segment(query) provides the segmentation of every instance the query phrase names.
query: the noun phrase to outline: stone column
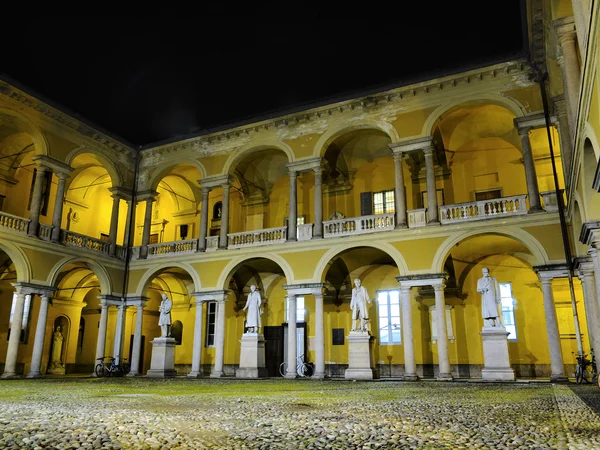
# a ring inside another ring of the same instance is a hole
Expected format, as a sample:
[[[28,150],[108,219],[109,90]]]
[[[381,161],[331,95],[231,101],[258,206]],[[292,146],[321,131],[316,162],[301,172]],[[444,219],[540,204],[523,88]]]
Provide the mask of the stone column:
[[[143,326],[143,311],[145,304],[143,300],[138,304],[136,306],[136,321],[133,341],[131,353],[130,370],[128,376],[141,376],[143,361],[140,361]]]
[[[41,361],[43,352],[43,348],[46,331],[47,314],[48,312],[49,297],[47,293],[43,293],[40,297],[41,301],[36,328],[34,344],[32,355],[30,371],[26,378],[42,378],[41,370]]]
[[[119,364],[122,354],[123,338],[125,322],[125,315],[126,307],[123,303],[118,306],[117,317],[114,339],[113,354],[115,359],[115,363]]]
[[[411,295],[410,296],[411,286],[401,286],[402,318],[405,369],[404,380],[409,381],[415,381],[419,379],[416,372],[416,367],[414,351],[414,342],[412,320]]]
[[[438,359],[439,367],[437,379],[440,380],[452,380],[452,375],[450,369],[448,351],[447,330],[446,326],[444,288],[443,284],[433,285],[435,293],[435,299],[437,330],[438,339],[437,343],[438,347]]]
[[[56,243],[60,241],[60,233],[61,229],[62,219],[64,200],[64,196],[66,181],[68,175],[64,173],[56,173],[58,180],[58,185],[57,189],[55,202],[52,222],[53,228],[51,234],[51,242]]]
[[[313,238],[322,238],[323,234],[323,223],[322,190],[322,174],[323,170],[321,166],[313,168],[315,175],[314,200],[314,231]]]
[[[541,205],[536,171],[531,148],[529,136],[530,127],[522,127],[518,129],[518,133],[521,137],[523,162],[524,166],[530,207],[529,210],[530,213],[544,211]]]
[[[579,270],[581,283],[583,288],[586,317],[588,332],[590,339],[590,347],[594,349],[595,353],[600,354],[600,308],[596,288],[596,283],[593,264],[586,264],[581,266]]]
[[[106,301],[101,299],[101,314],[100,318],[98,334],[96,350],[96,359],[95,364],[99,363],[98,359],[105,357],[105,347],[107,330],[108,314],[108,308],[109,306]]]
[[[565,186],[569,186],[569,179],[571,168],[571,161],[573,153],[572,148],[572,142],[569,127],[569,122],[567,114],[566,103],[563,95],[553,98],[554,106],[554,112],[558,120],[557,123],[557,127],[559,136],[560,144],[561,159],[563,164],[563,171]]]
[[[323,292],[320,290],[314,293],[315,297],[315,371],[313,378],[321,379],[325,377],[325,353],[324,330],[324,317],[323,296]]]
[[[5,362],[4,371],[0,378],[10,378],[17,377],[16,368],[16,364],[20,339],[22,321],[26,294],[20,286],[16,286],[15,300],[16,298],[12,322],[10,325],[11,330],[10,334]]]
[[[142,240],[142,245],[140,251],[140,258],[143,259],[147,258],[148,254],[148,246],[150,238],[151,227],[152,221],[152,207],[154,200],[154,195],[149,197],[145,198],[146,204],[144,219],[143,231]]]
[[[596,292],[596,297],[598,301],[598,307],[600,310],[600,259],[598,256],[598,251],[595,247],[596,244],[592,244],[595,246],[590,247],[587,253],[591,256],[593,264],[594,272],[594,276]],[[600,349],[599,352],[599,358],[600,356]]]
[[[587,20],[585,11],[583,6],[581,0],[573,0],[571,1],[573,12],[573,17],[575,24],[575,28],[577,36],[577,41],[579,45],[579,54],[582,61],[584,60],[586,52],[587,40]]]
[[[295,379],[297,375],[297,325],[296,310],[297,312],[296,294],[288,294],[288,309],[289,313],[288,322],[287,369],[285,378],[291,379]]]
[[[209,194],[211,189],[207,187],[202,187],[201,213],[200,216],[200,230],[198,246],[198,251],[201,252],[206,250],[206,240],[208,225],[208,210]]]
[[[214,378],[224,376],[224,372],[223,368],[224,358],[225,322],[225,312],[226,300],[224,298],[217,301],[217,317],[215,342],[216,346],[215,357],[215,363],[213,369],[213,371],[210,376]]]
[[[289,203],[288,226],[288,232],[287,241],[297,241],[297,172],[290,169],[289,173],[290,181],[290,196]]]
[[[113,192],[112,196],[113,200],[109,233],[110,244],[109,251],[109,256],[115,256],[116,252],[117,240],[117,236],[119,213],[119,207],[121,198],[120,195],[115,192]]]
[[[543,273],[539,273],[538,275],[542,285],[542,289],[546,322],[551,368],[551,381],[566,381],[567,378],[564,372],[564,367],[560,342],[559,333],[553,295],[552,284],[552,277],[543,275]]]
[[[196,309],[195,316],[194,335],[191,372],[187,376],[191,378],[201,378],[202,374],[201,365],[203,341],[202,343],[203,331],[203,300],[196,299],[195,303]]]
[[[579,94],[581,83],[581,71],[578,59],[575,40],[576,36],[573,17],[568,17],[553,21],[558,38],[561,55],[558,60],[560,66],[562,70],[564,96],[567,103],[567,113],[569,117],[569,122],[572,136],[574,135],[577,119],[579,98]]]
[[[38,236],[39,221],[42,199],[42,195],[43,183],[45,179],[45,174],[48,169],[43,166],[36,166],[36,175],[30,208],[30,221],[28,229],[28,236]]]
[[[227,250],[228,244],[228,233],[229,211],[229,204],[230,184],[226,183],[222,185],[223,189],[223,195],[221,221],[220,235],[219,244],[219,249]]]
[[[133,231],[132,229],[135,225],[135,218],[136,208],[131,199],[126,199],[127,207],[127,212],[125,228],[124,232],[123,245],[126,248],[133,245],[132,236]]]
[[[436,189],[436,184],[433,157],[433,147],[431,146],[423,150],[425,158],[426,168],[426,178],[428,202],[427,210],[428,218],[427,224],[435,224],[439,223],[438,216],[437,194]]]
[[[396,228],[406,228],[407,225],[406,220],[406,212],[405,193],[402,162],[403,154],[395,151],[393,155],[395,170],[395,207],[396,211],[395,215],[396,219]],[[429,197],[429,190],[428,192],[428,199]]]

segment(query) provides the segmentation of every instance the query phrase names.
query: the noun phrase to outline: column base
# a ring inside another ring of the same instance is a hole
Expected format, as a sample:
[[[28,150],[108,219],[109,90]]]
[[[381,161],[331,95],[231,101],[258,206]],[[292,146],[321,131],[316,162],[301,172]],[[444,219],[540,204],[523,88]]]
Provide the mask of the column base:
[[[41,372],[30,372],[26,377],[26,378],[31,379],[36,379],[45,377],[41,374]]]
[[[288,242],[292,242],[297,241],[297,238],[289,238],[285,240]]]
[[[224,372],[220,371],[222,372],[213,372],[210,374],[210,378],[221,378],[225,376]]]
[[[437,381],[453,381],[453,377],[451,373],[440,373],[442,374],[438,374],[438,375],[436,378]]]
[[[378,369],[363,369],[345,369],[345,379],[360,380],[368,380],[379,379],[379,373]]]
[[[325,377],[325,372],[315,372],[312,376],[311,378],[316,379],[324,379]]]
[[[530,214],[546,212],[541,206],[536,206],[532,208],[531,207],[528,211],[528,214]]]
[[[7,373],[6,372],[1,375],[0,374],[0,379],[21,379],[22,377],[22,376],[13,372]]]
[[[204,376],[201,372],[197,371],[191,371],[187,376],[188,378],[195,379],[204,378]]]
[[[286,373],[284,377],[286,379],[296,379],[297,377],[297,373],[295,372],[291,373]]]
[[[437,219],[435,220],[433,220],[426,223],[426,226],[440,226],[441,224],[441,222]]]
[[[403,381],[418,381],[419,379],[418,375],[414,374],[407,374],[409,375],[404,375],[402,378]]]
[[[560,383],[568,383],[569,381],[568,377],[566,375],[562,374],[557,374],[559,375],[552,375],[550,376],[550,380],[551,382]]]
[[[143,375],[139,372],[130,372],[125,376],[130,377],[140,377]]]
[[[483,368],[481,374],[482,372],[482,379],[486,381],[515,381],[515,374],[513,370],[509,368]]]
[[[170,378],[178,376],[176,370],[172,369],[151,369],[147,371],[146,377],[151,378]]]
[[[310,239],[312,240],[317,239],[321,239],[324,237],[321,235],[315,235]]]
[[[408,226],[406,222],[402,223],[400,223],[395,226],[395,229],[404,229],[408,228]]]

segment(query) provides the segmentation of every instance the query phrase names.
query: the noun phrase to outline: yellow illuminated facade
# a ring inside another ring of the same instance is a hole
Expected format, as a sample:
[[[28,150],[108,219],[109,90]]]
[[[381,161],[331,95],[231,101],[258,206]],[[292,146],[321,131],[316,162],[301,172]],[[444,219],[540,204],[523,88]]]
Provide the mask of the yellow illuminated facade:
[[[211,134],[139,150],[128,147],[6,83],[0,81],[0,369],[3,377],[24,376],[37,377],[49,373],[92,373],[97,358],[110,355],[132,359],[132,374],[144,375],[150,366],[153,339],[159,335],[158,308],[163,292],[173,300],[173,334],[176,338],[175,365],[180,376],[234,376],[240,361],[240,340],[244,330],[244,304],[253,283],[263,298],[262,331],[266,339],[266,364],[272,377],[287,356],[289,304],[296,305],[296,350],[315,365],[317,378],[342,376],[348,364],[348,334],[351,328],[350,298],[354,279],[359,277],[371,296],[370,330],[375,339],[374,358],[381,376],[435,377],[449,372],[453,378],[480,378],[483,365],[481,297],[475,288],[485,266],[504,288],[504,321],[513,328],[508,342],[510,363],[518,378],[562,379],[572,375],[577,351],[600,347],[600,265],[596,252],[600,242],[600,179],[597,170],[600,148],[599,2],[527,1],[534,66],[548,72],[549,126],[547,130],[543,102],[532,64],[526,60],[510,61]],[[578,321],[574,320],[550,152],[552,143],[574,260],[574,292]],[[63,343],[52,337],[60,325]]]

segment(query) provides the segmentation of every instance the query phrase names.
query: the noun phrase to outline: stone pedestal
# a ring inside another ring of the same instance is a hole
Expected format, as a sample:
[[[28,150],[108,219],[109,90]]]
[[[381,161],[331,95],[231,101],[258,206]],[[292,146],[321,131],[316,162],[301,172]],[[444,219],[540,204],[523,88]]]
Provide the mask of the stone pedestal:
[[[267,377],[267,370],[265,366],[265,343],[264,336],[259,333],[246,333],[242,335],[241,343],[240,364],[236,374],[236,378],[258,378]]]
[[[53,362],[49,363],[46,373],[56,375],[54,374],[63,375],[65,374],[65,367],[63,363],[59,361],[57,362]]]
[[[484,359],[484,367],[482,370],[482,379],[486,381],[514,381],[515,377],[514,370],[510,367],[507,337],[509,334],[503,326],[489,327],[484,326],[479,334],[482,335]]]
[[[349,348],[349,366],[345,373],[345,379],[362,380],[379,379],[379,371],[375,367],[373,360],[373,343],[375,338],[370,335],[369,332],[361,331],[351,331],[347,337]]]
[[[151,367],[145,376],[152,378],[176,377],[176,372],[174,368],[174,357],[176,341],[174,338],[168,337],[159,337],[151,341],[152,345],[152,352]]]

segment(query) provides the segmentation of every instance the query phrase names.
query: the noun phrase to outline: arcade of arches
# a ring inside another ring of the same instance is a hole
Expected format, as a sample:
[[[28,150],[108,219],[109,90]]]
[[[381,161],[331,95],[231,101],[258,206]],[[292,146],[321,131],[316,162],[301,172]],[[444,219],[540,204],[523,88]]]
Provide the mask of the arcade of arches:
[[[484,267],[501,283],[502,320],[507,329],[510,364],[517,377],[560,380],[572,376],[576,352],[600,348],[600,198],[597,171],[600,129],[597,87],[590,90],[589,114],[573,116],[572,58],[561,59],[563,78],[551,78],[552,106],[547,129],[539,87],[522,61],[511,61],[331,105],[209,135],[141,150],[136,169],[135,150],[44,104],[45,118],[29,104],[43,103],[3,81],[0,93],[0,370],[3,378],[92,372],[97,359],[107,355],[131,359],[131,376],[146,375],[152,358],[152,340],[160,335],[158,307],[163,293],[171,299],[176,373],[193,377],[235,375],[240,362],[240,340],[244,330],[246,297],[254,284],[262,298],[262,326],[268,376],[279,376],[278,366],[299,356],[315,364],[315,377],[341,377],[348,366],[348,334],[352,328],[350,300],[354,279],[359,278],[370,294],[369,327],[374,340],[373,357],[381,377],[481,378],[483,365],[481,297],[475,287]],[[564,197],[573,265],[574,303],[568,283],[569,270],[562,243],[558,194]],[[568,18],[557,18],[558,33],[568,33]],[[552,170],[551,145],[555,155],[558,187]],[[562,45],[563,56],[572,48]]]

